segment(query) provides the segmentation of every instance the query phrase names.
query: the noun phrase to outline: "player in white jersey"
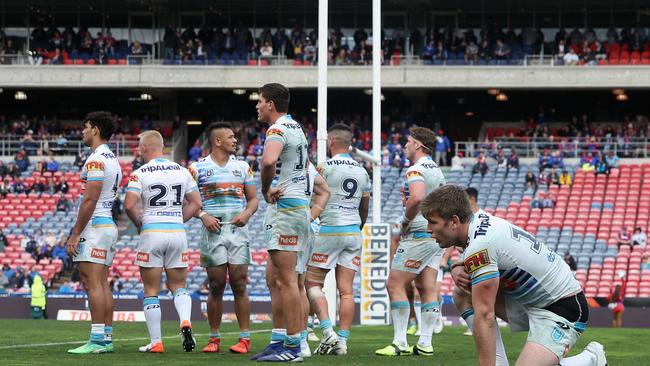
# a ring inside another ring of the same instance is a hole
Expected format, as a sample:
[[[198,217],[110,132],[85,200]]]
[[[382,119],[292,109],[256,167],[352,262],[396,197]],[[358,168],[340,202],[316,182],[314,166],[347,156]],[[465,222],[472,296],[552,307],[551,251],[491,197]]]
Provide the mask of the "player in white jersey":
[[[306,283],[310,302],[314,307],[318,316],[323,334],[323,339],[316,352],[322,354],[347,355],[347,341],[354,315],[353,283],[356,272],[360,269],[361,241],[361,230],[367,218],[371,187],[369,175],[364,168],[347,153],[352,142],[352,131],[347,125],[335,124],[328,132],[327,145],[332,157],[319,165],[319,171],[330,188],[332,195],[320,217],[321,227],[315,241],[308,267]],[[323,292],[326,273],[335,268],[337,290],[340,297],[340,310],[339,314],[340,326],[338,333],[334,332],[332,321],[329,317],[327,300]]]
[[[495,365],[497,361],[496,354],[495,315],[508,322],[513,331],[528,330],[528,339],[517,361],[517,365],[550,366],[606,365],[606,360],[602,345],[592,341],[581,354],[572,357],[564,358],[585,329],[589,316],[589,306],[579,284],[564,261],[531,234],[503,219],[484,213],[472,214],[466,192],[460,187],[448,185],[436,190],[424,199],[420,207],[421,212],[428,221],[432,234],[444,248],[455,246],[464,249],[462,261],[451,265],[456,285],[463,291],[455,291],[454,298],[457,307],[464,310],[462,316],[473,329],[480,365]]]
[[[189,257],[187,239],[183,223],[192,218],[201,207],[201,201],[196,184],[187,170],[176,163],[163,158],[164,141],[159,131],[151,130],[140,134],[139,150],[145,163],[130,175],[124,205],[126,213],[140,233],[140,241],[138,245],[135,264],[139,266],[144,288],[143,308],[151,343],[139,348],[139,352],[158,353],[164,352],[161,329],[161,312],[159,298],[161,278],[164,269],[167,275],[167,287],[173,294],[174,304],[179,315],[183,349],[190,353],[195,347],[195,341],[192,335],[191,314],[191,295],[185,287]]]
[[[404,187],[404,214],[402,219],[400,244],[392,261],[391,269],[387,283],[387,287],[391,303],[391,313],[394,330],[394,336],[392,344],[376,351],[378,355],[387,356],[414,355],[433,356],[433,351],[431,341],[436,319],[439,315],[440,304],[435,296],[435,288],[442,250],[427,231],[427,221],[419,212],[418,208],[421,201],[426,195],[445,183],[444,176],[430,156],[435,142],[435,135],[431,130],[421,127],[411,127],[405,149],[407,157],[413,164],[406,172]],[[421,298],[421,315],[420,336],[416,345],[409,347],[406,340],[410,309],[406,288],[413,280]]]
[[[248,269],[251,260],[249,232],[246,225],[258,207],[258,199],[252,170],[247,163],[236,159],[237,140],[231,124],[219,122],[211,125],[207,131],[211,149],[210,155],[192,164],[189,169],[199,186],[204,209],[197,215],[203,223],[201,243],[201,265],[206,268],[210,291],[207,304],[208,319],[210,326],[210,338],[208,344],[203,348],[203,352],[219,352],[221,338],[220,329],[223,310],[223,295],[228,277],[234,297],[236,314],[240,329],[239,342],[228,349],[235,353],[247,353],[250,349],[250,303],[247,291]]]
[[[308,166],[308,143],[301,126],[287,114],[289,102],[289,90],[281,84],[266,84],[260,88],[257,106],[258,120],[272,124],[267,131],[265,145],[261,165],[262,194],[269,205],[264,220],[269,258],[267,269],[267,283],[270,289],[274,323],[283,325],[284,330],[277,328],[272,332],[271,343],[265,350],[255,355],[252,359],[263,361],[302,362],[300,354],[300,335],[303,311],[298,289],[296,269],[297,261],[297,253],[304,249],[308,235],[309,215],[309,201],[306,195],[308,188],[307,170]]]
[[[85,145],[90,147],[92,152],[88,157],[81,172],[81,179],[83,186],[83,194],[76,222],[67,241],[67,252],[77,264],[81,280],[87,293],[92,322],[90,340],[85,344],[77,348],[68,350],[68,353],[79,354],[113,352],[112,336],[113,302],[112,292],[108,285],[108,271],[114,256],[114,245],[117,240],[117,229],[112,218],[111,210],[122,175],[120,166],[116,157],[107,145],[114,131],[113,119],[110,112],[90,112],[83,120],[82,140]]]
[[[301,353],[301,357],[311,357],[311,351],[308,344],[308,335],[309,330],[308,321],[311,309],[310,303],[305,286],[307,268],[314,244],[316,232],[319,228],[319,224],[317,220],[331,196],[330,190],[327,183],[319,173],[314,165],[310,161],[308,165],[308,174],[309,188],[307,196],[311,199],[310,204],[310,217],[311,223],[309,227],[309,233],[305,249],[298,253],[298,263],[295,270],[298,274],[298,285],[302,303],[304,315],[302,320],[301,341],[300,347]]]

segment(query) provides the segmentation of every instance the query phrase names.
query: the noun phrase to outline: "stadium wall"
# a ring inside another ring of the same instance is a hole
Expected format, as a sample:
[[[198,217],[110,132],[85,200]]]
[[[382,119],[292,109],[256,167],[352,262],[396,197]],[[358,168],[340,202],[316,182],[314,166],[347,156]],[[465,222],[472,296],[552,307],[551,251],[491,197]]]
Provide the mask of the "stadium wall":
[[[47,88],[160,88],[257,88],[266,82],[276,82],[281,78],[284,84],[294,88],[317,88],[317,68],[310,66],[163,66],[159,65],[127,66],[47,66],[12,65],[3,67],[0,77],[0,84],[4,87]],[[644,88],[650,85],[650,67],[642,66],[559,67],[542,66],[387,66],[382,68],[382,88],[513,88],[517,89],[560,88]],[[334,88],[369,88],[372,84],[372,69],[368,66],[338,67],[329,67],[328,76],[328,86]]]

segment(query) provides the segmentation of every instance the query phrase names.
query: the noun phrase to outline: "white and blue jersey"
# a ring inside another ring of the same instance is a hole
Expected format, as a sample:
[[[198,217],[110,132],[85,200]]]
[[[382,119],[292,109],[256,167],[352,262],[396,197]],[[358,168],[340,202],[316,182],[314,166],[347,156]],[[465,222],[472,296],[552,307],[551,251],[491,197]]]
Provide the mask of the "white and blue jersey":
[[[425,196],[429,194],[439,187],[445,184],[445,179],[442,172],[430,156],[425,156],[417,160],[412,166],[407,169],[403,189],[403,203],[404,208],[410,196],[410,186],[417,182],[421,182],[425,184]],[[417,215],[411,221],[408,234],[412,234],[415,239],[432,237],[427,231],[428,222],[418,210]]]

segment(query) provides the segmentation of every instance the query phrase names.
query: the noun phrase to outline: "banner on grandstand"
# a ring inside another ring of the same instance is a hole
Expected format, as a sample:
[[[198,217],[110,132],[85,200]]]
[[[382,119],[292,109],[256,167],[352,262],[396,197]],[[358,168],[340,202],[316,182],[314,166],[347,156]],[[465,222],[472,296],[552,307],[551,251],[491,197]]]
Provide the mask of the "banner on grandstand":
[[[90,312],[86,310],[76,310],[60,309],[57,314],[57,320],[70,321],[90,321],[91,319]],[[113,321],[138,322],[145,322],[145,317],[143,311],[115,311],[113,315]]]
[[[390,231],[390,226],[387,224],[365,224],[363,231],[363,239],[361,259],[361,289],[360,320],[362,325],[382,325],[389,324],[390,302],[387,291],[386,282],[389,274],[390,258],[390,244],[391,240]]]

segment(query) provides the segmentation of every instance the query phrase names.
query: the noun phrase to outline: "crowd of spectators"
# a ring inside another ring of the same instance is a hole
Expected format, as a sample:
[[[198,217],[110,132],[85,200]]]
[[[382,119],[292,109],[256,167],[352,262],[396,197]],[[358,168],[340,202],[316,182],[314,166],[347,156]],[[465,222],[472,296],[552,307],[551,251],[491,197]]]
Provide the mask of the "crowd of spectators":
[[[30,293],[30,288],[32,285],[35,277],[40,276],[39,272],[32,266],[28,270],[22,266],[17,266],[13,268],[5,263],[0,271],[0,293],[9,293],[26,294]]]

